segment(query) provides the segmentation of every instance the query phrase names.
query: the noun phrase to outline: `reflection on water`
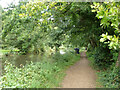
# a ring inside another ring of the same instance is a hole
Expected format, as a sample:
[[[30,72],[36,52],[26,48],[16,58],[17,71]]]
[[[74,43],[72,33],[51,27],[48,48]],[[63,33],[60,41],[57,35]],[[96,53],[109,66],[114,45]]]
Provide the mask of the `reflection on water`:
[[[13,55],[3,56],[2,64],[3,62],[3,65],[6,60],[7,60],[11,63],[18,67],[22,64],[23,65],[27,64],[26,63],[26,62],[30,62],[31,61],[36,62],[40,61],[42,56],[38,54],[33,54],[21,55],[17,55],[11,54]]]

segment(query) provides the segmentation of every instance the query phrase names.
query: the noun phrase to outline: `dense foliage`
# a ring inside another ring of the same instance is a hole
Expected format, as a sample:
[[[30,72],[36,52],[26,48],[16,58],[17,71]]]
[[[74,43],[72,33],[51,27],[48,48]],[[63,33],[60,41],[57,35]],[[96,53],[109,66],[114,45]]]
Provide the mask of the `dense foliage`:
[[[99,27],[99,22],[97,18],[95,18],[95,13],[93,13],[91,12],[90,3],[78,3],[72,2],[74,3],[61,2],[55,3],[57,2],[48,2],[50,3],[44,2],[30,2],[26,4],[26,3],[21,2],[17,7],[12,8],[12,10],[8,9],[10,8],[6,9],[9,11],[3,11],[3,34],[2,36],[5,47],[2,48],[14,49],[18,49],[22,52],[28,53],[27,52],[30,50],[44,51],[44,46],[49,45],[47,46],[53,47],[55,46],[56,48],[62,46],[60,45],[68,43],[67,44],[71,43],[72,45],[81,46],[85,45],[86,46],[90,43],[92,47],[98,46],[97,45],[97,41],[98,37],[96,37],[102,33],[97,30],[97,29],[101,29]],[[92,22],[92,26],[91,24]]]
[[[118,69],[119,71],[118,67],[115,67],[106,71],[97,72],[98,77],[98,81],[102,84],[98,86],[109,88],[118,88],[119,84],[119,77],[120,79],[119,75],[118,71],[119,73]]]
[[[66,70],[67,67],[73,64],[80,59],[80,55],[76,55],[68,52],[69,53],[67,53],[63,55],[59,54],[60,53],[54,54],[51,58],[50,56],[48,60],[48,57],[43,57],[40,62],[31,62],[25,65],[26,66],[22,65],[21,64],[20,68],[16,67],[16,66],[11,64],[10,62],[6,61],[4,65],[4,73],[2,77],[0,79],[2,84],[1,84],[0,88],[50,88],[57,87],[59,86],[61,81],[62,81],[63,77],[66,74],[62,71]]]
[[[94,65],[95,63],[98,67],[103,69],[103,68],[107,71],[102,71],[98,73],[99,77],[100,77],[99,82],[101,82],[103,87],[118,88],[120,86],[120,82],[119,73],[120,75],[119,66],[115,64],[118,60],[119,58],[120,52],[118,56],[119,49],[120,43],[119,37],[120,37],[119,20],[119,13],[120,5],[119,7],[120,3],[118,2],[106,2],[102,3],[92,3],[94,4],[90,6],[95,9],[92,10],[92,12],[97,12],[96,17],[101,20],[100,24],[102,28],[104,31],[102,35],[101,36],[100,42],[102,42],[105,44],[99,45],[102,47],[96,47],[96,52],[93,53],[94,59]],[[105,33],[107,34],[104,34]],[[119,61],[120,63],[120,60]]]
[[[3,49],[16,50],[16,48],[19,52],[19,54],[35,53],[40,54],[42,55],[47,53],[49,57],[50,56],[55,53],[54,57],[53,55],[53,59],[57,64],[57,65],[53,63],[53,65],[46,62],[44,63],[49,64],[51,68],[55,68],[52,66],[57,66],[56,70],[60,64],[61,68],[67,65],[70,65],[69,60],[70,59],[72,58],[70,54],[66,54],[62,56],[61,57],[59,53],[56,52],[60,50],[60,46],[64,46],[68,49],[70,47],[74,48],[75,47],[87,47],[88,55],[88,56],[93,58],[92,61],[97,69],[102,70],[104,70],[104,74],[99,76],[104,79],[105,82],[103,83],[105,87],[118,87],[120,79],[118,77],[118,67],[116,67],[116,63],[120,54],[118,54],[120,47],[120,35],[119,22],[120,20],[119,15],[120,3],[118,2],[102,2],[98,3],[92,2],[40,2],[36,0],[37,1],[31,1],[25,2],[21,1],[17,6],[13,5],[10,6],[2,11],[2,35]],[[42,64],[38,64],[36,63],[35,65],[31,64],[22,68],[23,69],[16,68],[16,72],[26,73],[24,71],[28,69],[24,68],[27,67],[35,69],[40,69],[38,68],[42,66]],[[52,87],[48,82],[48,86],[42,86],[41,84],[41,87]],[[26,86],[23,86],[26,85],[25,83],[22,87],[29,87],[29,84]],[[10,68],[13,69],[14,66],[8,65]],[[12,85],[17,87],[15,83],[13,81]],[[6,73],[5,77],[6,76],[10,78],[7,73]],[[110,83],[107,82],[109,82],[107,78],[110,78]],[[7,84],[10,88],[11,83]],[[112,75],[108,75],[108,73],[111,73],[112,71]],[[40,76],[41,79],[46,77]],[[24,83],[21,82],[20,83],[21,86]],[[44,83],[46,83],[46,79],[45,81],[43,80]],[[53,72],[53,69],[51,69],[51,72]],[[11,72],[9,73],[13,74],[15,73]],[[35,74],[34,70],[32,73]],[[30,82],[34,84],[34,79],[33,82]],[[33,86],[38,87],[40,86],[37,86],[33,85]],[[110,71],[108,69],[111,67]],[[37,76],[38,74],[40,72],[37,72]],[[102,72],[98,74],[102,74]],[[7,79],[8,81],[9,83],[9,79]],[[25,77],[28,79],[30,78]],[[49,75],[52,76],[52,74]],[[4,83],[5,84],[8,82]]]

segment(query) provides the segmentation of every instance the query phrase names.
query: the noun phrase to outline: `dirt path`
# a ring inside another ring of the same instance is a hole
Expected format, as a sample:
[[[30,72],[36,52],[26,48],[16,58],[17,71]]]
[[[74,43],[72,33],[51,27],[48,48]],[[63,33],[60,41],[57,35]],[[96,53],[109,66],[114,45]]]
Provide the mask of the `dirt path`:
[[[87,60],[85,52],[83,52],[82,54],[81,52],[81,57],[80,61],[79,61],[74,65],[69,68],[66,72],[66,74],[67,74],[62,83],[62,88],[96,88],[96,77],[95,72],[89,65],[89,61]]]

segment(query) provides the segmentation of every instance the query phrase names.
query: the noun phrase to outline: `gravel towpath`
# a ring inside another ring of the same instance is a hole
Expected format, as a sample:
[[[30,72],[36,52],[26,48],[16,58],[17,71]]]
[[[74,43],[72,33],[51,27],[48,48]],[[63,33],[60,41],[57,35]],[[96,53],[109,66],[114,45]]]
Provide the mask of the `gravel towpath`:
[[[83,52],[82,51],[80,61],[77,62],[66,71],[66,75],[62,83],[62,88],[96,88],[96,75],[94,70],[90,67],[89,63],[90,63],[87,58],[86,55],[86,54],[87,53]]]

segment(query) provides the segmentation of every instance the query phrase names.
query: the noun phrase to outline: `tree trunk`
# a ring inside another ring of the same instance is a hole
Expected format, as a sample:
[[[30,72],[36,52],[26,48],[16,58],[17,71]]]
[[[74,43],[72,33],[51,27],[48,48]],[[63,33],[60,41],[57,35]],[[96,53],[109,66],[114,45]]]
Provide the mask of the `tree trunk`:
[[[120,51],[119,49],[118,61],[118,79],[119,83],[118,87],[120,90]]]
[[[116,62],[116,66],[119,67],[120,67],[120,51],[119,49],[118,56],[118,60]]]
[[[120,67],[120,51],[119,49],[118,61],[118,67]]]

